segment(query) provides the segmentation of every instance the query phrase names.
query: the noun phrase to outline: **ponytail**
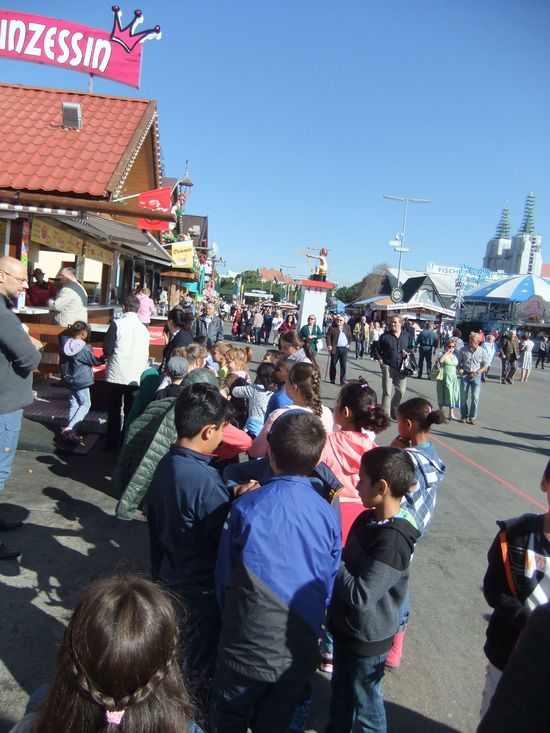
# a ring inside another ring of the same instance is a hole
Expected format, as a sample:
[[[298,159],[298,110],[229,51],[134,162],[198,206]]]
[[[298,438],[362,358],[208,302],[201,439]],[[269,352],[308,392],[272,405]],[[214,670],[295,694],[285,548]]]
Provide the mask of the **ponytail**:
[[[434,410],[429,402],[423,398],[413,398],[399,405],[397,411],[400,416],[411,421],[411,423],[415,424],[421,432],[429,432],[432,425],[445,423],[446,419],[442,410],[438,409]]]

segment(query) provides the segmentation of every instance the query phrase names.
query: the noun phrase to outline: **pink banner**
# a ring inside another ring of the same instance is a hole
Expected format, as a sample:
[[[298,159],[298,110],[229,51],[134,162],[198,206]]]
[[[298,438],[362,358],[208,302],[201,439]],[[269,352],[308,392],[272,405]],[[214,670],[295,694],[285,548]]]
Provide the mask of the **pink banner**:
[[[0,10],[0,56],[37,63],[44,63],[111,79],[138,88],[140,80],[142,42],[148,39],[161,37],[159,26],[143,31],[136,29],[144,21],[140,11],[135,11],[133,20],[123,29],[121,25],[121,13],[118,6],[113,6],[114,18],[113,31],[109,32],[65,21],[13,11]]]

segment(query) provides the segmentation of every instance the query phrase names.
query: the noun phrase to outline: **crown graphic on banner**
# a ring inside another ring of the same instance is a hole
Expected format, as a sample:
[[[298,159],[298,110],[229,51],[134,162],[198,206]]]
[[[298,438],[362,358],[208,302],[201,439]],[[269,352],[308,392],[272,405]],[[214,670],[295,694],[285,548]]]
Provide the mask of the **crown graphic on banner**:
[[[138,9],[134,11],[134,18],[126,27],[122,28],[121,24],[122,12],[119,6],[113,4],[112,9],[114,13],[114,20],[113,29],[110,36],[110,40],[123,46],[127,53],[131,53],[137,44],[153,38],[157,39],[161,39],[161,29],[158,24],[153,28],[138,32],[136,32],[137,27],[144,21],[142,11]]]

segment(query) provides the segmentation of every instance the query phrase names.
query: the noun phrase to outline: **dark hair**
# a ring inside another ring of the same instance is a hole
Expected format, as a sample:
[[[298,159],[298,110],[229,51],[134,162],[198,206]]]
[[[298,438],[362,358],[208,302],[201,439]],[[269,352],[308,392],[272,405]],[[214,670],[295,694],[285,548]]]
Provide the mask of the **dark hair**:
[[[407,451],[391,447],[376,447],[364,453],[361,462],[361,468],[368,476],[372,484],[376,484],[381,479],[385,480],[389,486],[391,495],[395,498],[401,498],[410,490],[415,481],[415,471],[414,464]]]
[[[218,429],[223,423],[228,421],[230,412],[229,403],[215,386],[203,383],[194,383],[184,388],[176,400],[174,418],[178,438],[192,438],[199,434],[206,425],[215,425]]]
[[[140,306],[140,300],[133,294],[128,294],[125,298],[123,302],[124,309],[128,312],[138,313],[137,312]]]
[[[69,330],[72,336],[83,331],[90,333],[92,327],[87,323],[83,321],[77,321],[69,326]]]
[[[258,366],[256,373],[255,384],[263,386],[266,391],[273,391],[275,387],[274,382],[274,377],[275,365],[270,362],[261,362]]]
[[[371,388],[363,377],[358,377],[360,379],[348,382],[341,388],[336,403],[340,410],[347,407],[350,411],[354,429],[358,432],[362,430],[371,430],[375,433],[379,433],[388,428],[391,422],[385,411],[378,405],[375,391]]]
[[[122,729],[127,733],[140,733],[145,730],[172,733],[186,730],[193,713],[176,655],[178,644],[178,618],[169,595],[153,582],[137,576],[127,575],[100,579],[90,586],[72,615],[58,657],[57,669],[45,703],[39,710],[33,732],[38,733],[75,733],[83,731],[116,731],[115,727],[106,720],[107,711],[124,711]]]
[[[194,337],[193,342],[205,347],[209,353],[212,349],[213,345],[211,339],[207,336],[203,334]]]
[[[415,423],[422,432],[428,432],[433,424],[443,424],[446,420],[443,411],[439,409],[434,410],[431,405],[426,399],[418,397],[406,401],[400,404],[397,409],[398,415]]]
[[[317,365],[316,358],[307,339],[303,340],[299,334],[295,331],[288,331],[281,334],[280,339],[280,347],[284,342],[298,350],[302,348],[304,351],[307,357],[313,364]]]
[[[185,311],[180,307],[174,307],[168,314],[167,319],[171,320],[177,328],[184,329],[189,331],[192,323],[193,319],[190,313]]]
[[[543,477],[545,481],[550,481],[550,460],[549,460],[546,466],[544,473],[543,472]]]
[[[268,435],[269,446],[278,471],[289,475],[306,476],[310,474],[318,463],[326,440],[326,432],[319,418],[307,412],[299,410],[288,410],[275,420]]]
[[[322,416],[322,404],[320,391],[321,383],[320,373],[316,366],[305,362],[297,362],[291,368],[288,375],[288,380],[292,385],[297,387],[307,406],[312,409],[315,415]]]

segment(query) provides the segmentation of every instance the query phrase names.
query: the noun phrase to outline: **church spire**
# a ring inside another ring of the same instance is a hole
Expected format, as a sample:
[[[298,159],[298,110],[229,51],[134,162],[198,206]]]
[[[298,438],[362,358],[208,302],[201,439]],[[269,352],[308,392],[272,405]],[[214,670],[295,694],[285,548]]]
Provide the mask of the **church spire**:
[[[495,236],[495,239],[502,239],[510,237],[510,210],[507,205],[502,211],[499,223],[498,224]]]
[[[528,234],[530,235],[535,233],[534,211],[535,203],[535,193],[530,193],[527,197],[525,206],[523,222],[520,229],[519,234]]]

